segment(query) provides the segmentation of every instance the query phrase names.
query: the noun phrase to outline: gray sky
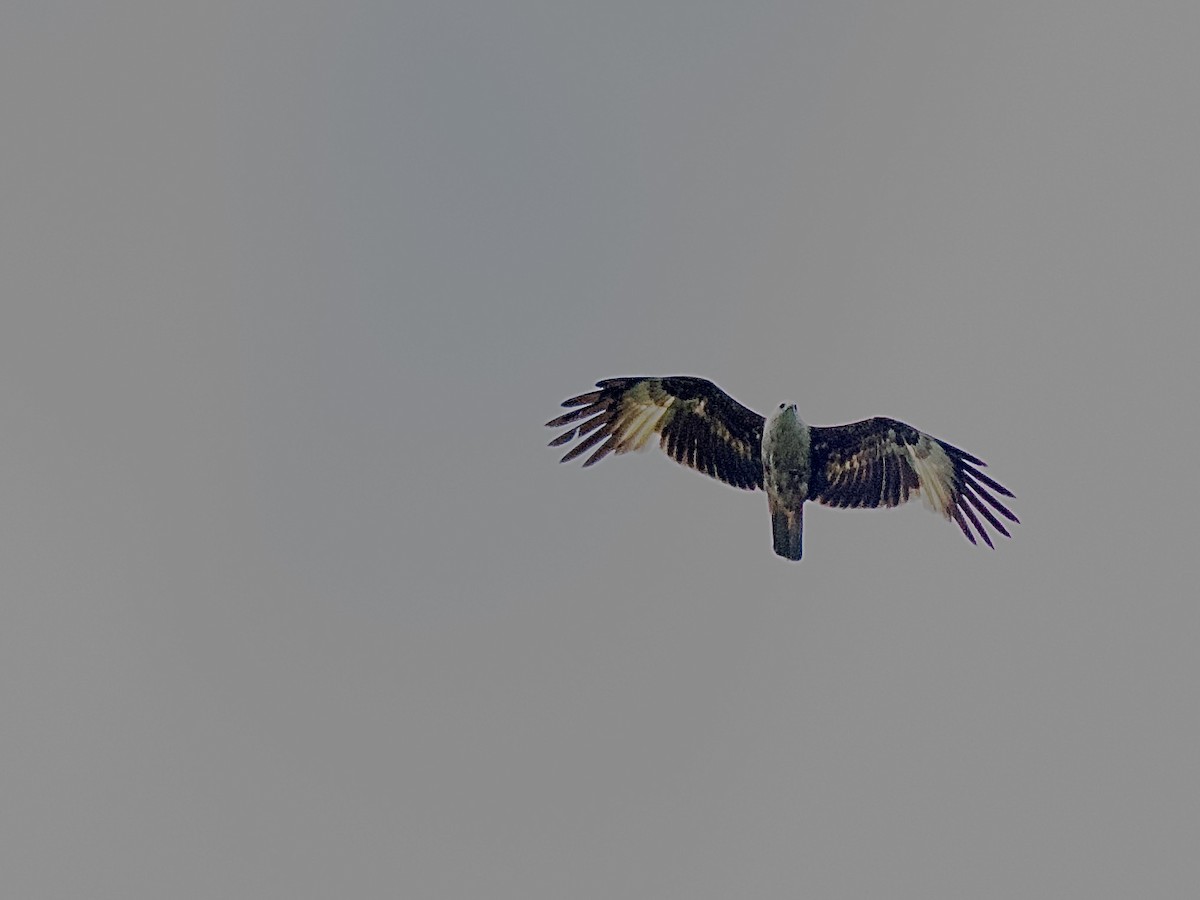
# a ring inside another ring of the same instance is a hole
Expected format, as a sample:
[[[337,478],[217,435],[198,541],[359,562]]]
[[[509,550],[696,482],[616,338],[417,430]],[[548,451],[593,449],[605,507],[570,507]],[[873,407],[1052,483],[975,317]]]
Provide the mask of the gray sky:
[[[0,881],[8,897],[913,897],[1186,897],[1200,884],[1200,676],[1195,517],[1200,256],[1200,13],[1194,3],[452,3],[9,3],[0,17],[5,326],[0,333],[0,610]],[[1025,523],[991,553],[917,505],[884,513],[808,508],[805,561],[792,566],[772,555],[765,497],[734,491],[650,452],[581,471],[544,447],[558,402],[606,376],[701,373],[759,411],[790,399],[817,425],[890,414],[984,457]]]

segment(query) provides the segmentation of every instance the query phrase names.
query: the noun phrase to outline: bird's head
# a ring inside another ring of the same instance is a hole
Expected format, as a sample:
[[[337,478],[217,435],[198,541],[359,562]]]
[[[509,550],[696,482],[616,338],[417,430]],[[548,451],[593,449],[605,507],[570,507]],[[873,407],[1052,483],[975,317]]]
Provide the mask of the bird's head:
[[[796,427],[799,423],[799,418],[797,414],[797,407],[795,403],[789,403],[785,402],[779,404],[777,408],[769,417],[771,423],[785,425],[789,427]]]

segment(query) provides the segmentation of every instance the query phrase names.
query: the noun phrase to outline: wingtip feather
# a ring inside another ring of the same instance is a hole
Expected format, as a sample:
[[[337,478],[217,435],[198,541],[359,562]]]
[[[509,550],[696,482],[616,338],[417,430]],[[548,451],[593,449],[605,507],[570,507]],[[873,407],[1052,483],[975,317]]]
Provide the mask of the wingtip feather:
[[[961,491],[961,496],[982,515],[999,533],[1010,539],[1011,535],[1005,527],[992,513],[984,504],[975,493],[970,486],[964,485]]]
[[[990,537],[969,505],[963,504],[959,504],[956,508],[961,510],[967,518],[974,526],[979,535],[989,548],[995,549]]]
[[[998,493],[1004,496],[1015,499],[1015,495],[1008,489],[987,475],[969,466],[963,466],[963,471]]]
[[[617,434],[610,434],[607,439],[583,464],[584,468],[589,467],[598,462],[610,453],[615,447],[619,439]],[[600,432],[598,435],[603,436],[605,432]]]
[[[603,391],[592,391],[563,401],[560,405],[565,408],[594,404],[601,398]]]
[[[977,541],[975,537],[972,533],[966,521],[958,507],[957,506],[952,509],[952,517],[955,522],[960,528],[964,535],[971,544],[976,545]]]

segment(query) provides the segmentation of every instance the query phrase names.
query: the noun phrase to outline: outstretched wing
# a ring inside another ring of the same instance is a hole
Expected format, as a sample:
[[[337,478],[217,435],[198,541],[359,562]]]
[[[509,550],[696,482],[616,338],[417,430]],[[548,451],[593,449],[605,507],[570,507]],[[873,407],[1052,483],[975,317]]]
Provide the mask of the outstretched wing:
[[[563,407],[579,407],[546,423],[550,427],[572,426],[549,445],[562,446],[577,437],[581,439],[561,459],[565,463],[596,447],[583,466],[590,466],[612,452],[619,454],[644,448],[655,433],[663,450],[678,462],[739,488],[754,490],[762,485],[761,442],[764,418],[737,402],[708,380],[687,376],[664,377],[627,377],[597,381],[597,390],[563,401]]]
[[[982,516],[1000,535],[1011,536],[995,513],[1014,523],[1020,520],[990,492],[1013,498],[1013,493],[978,470],[985,462],[959,449],[896,420],[879,417],[847,425],[832,427],[812,427],[812,470],[809,498],[834,507],[895,507],[919,493],[927,507],[956,522],[971,543],[977,543],[972,527],[990,548],[994,544],[978,518]]]

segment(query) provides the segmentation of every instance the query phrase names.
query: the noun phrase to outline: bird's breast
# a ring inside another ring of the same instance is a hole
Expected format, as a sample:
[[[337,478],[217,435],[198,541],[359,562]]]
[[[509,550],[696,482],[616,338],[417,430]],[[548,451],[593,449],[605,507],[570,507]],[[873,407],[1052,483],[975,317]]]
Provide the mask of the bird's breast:
[[[790,505],[803,502],[807,498],[811,467],[811,438],[809,426],[799,422],[794,416],[778,415],[768,422],[763,434],[762,453],[765,487],[772,493]]]

